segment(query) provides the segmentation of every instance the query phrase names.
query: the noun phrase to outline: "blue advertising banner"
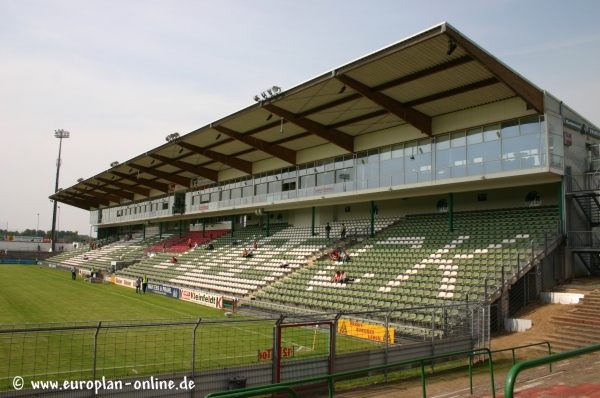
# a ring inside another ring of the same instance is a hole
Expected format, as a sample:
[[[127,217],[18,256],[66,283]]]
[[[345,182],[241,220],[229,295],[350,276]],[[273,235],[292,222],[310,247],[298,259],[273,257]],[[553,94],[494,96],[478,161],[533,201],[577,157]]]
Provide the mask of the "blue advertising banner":
[[[35,260],[15,259],[2,259],[1,261],[0,259],[0,263],[5,264],[37,264],[37,261]]]
[[[147,290],[149,292],[175,298],[178,299],[179,297],[179,288],[172,287],[159,284],[152,283],[148,283]]]

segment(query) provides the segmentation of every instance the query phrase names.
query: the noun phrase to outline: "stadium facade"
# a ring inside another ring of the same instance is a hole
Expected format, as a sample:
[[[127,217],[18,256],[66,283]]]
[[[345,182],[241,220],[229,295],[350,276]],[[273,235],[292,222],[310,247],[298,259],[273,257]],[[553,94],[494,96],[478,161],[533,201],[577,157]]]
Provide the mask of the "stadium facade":
[[[452,214],[461,211],[557,205],[560,231],[568,238],[563,248],[564,266],[557,279],[567,279],[599,271],[593,229],[600,224],[600,205],[596,189],[600,128],[548,92],[524,78],[445,22],[282,91],[277,86],[260,94],[250,106],[186,134],[166,136],[166,143],[81,181],[50,196],[54,200],[90,211],[90,224],[97,228],[99,237],[136,231],[146,234],[203,229],[239,229],[252,224],[264,225],[281,221],[298,226],[311,227],[312,234],[321,234],[326,223],[346,219],[448,212],[448,230],[461,227],[453,225]]]

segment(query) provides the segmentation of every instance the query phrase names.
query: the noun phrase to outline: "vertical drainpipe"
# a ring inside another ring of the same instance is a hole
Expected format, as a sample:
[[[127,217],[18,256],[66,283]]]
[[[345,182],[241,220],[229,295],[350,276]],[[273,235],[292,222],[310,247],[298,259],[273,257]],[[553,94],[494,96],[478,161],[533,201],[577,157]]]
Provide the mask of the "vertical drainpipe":
[[[270,211],[267,211],[266,214],[266,237],[269,237],[270,235]]]
[[[375,209],[375,205],[374,201],[371,201],[370,204],[370,216],[371,214],[370,221],[370,237],[373,238],[374,238],[374,230],[375,232],[374,223]]]
[[[314,205],[311,209],[311,236],[315,236],[315,208]]]
[[[448,208],[449,216],[449,232],[454,232],[453,207],[453,193],[449,193],[449,200],[448,204],[449,210]]]

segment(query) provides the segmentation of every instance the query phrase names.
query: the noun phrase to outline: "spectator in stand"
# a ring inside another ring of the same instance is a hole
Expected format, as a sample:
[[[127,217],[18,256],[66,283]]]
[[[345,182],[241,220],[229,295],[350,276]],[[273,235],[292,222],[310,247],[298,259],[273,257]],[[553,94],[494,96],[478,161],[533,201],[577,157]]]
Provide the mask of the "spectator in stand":
[[[257,249],[258,247],[257,242],[255,241],[252,246],[253,249]]]
[[[206,250],[214,250],[214,247],[212,243],[209,243],[205,249]]]
[[[281,263],[279,267],[281,268],[285,268],[288,267],[288,262],[286,258],[287,257],[283,257],[282,263]]]
[[[341,239],[345,239],[346,237],[346,228],[344,224],[342,222],[340,230],[340,235]]]
[[[340,282],[339,281],[342,274],[342,271],[337,271],[337,273],[331,278],[329,282],[334,283]]]
[[[198,243],[196,242],[194,242],[194,246],[193,248],[195,251],[198,247]]]
[[[173,262],[171,263],[177,263],[178,260],[177,259],[175,256],[173,256],[171,261]]]
[[[247,249],[245,247],[242,254],[243,257],[248,257],[249,254]]]
[[[339,283],[346,283],[350,281],[350,279],[346,273],[344,272],[346,271],[341,271],[341,274],[339,279]]]
[[[330,238],[331,226],[327,222],[325,229],[326,234],[326,238],[328,239]]]
[[[187,245],[188,243],[188,248],[191,249],[192,247],[192,241],[191,236],[188,240]]]
[[[283,218],[281,213],[279,213],[277,217],[277,221],[280,222],[282,222]]]
[[[344,251],[342,251],[339,256],[339,260],[343,262],[345,262],[347,257],[346,252]]]
[[[332,250],[330,253],[330,260],[333,261],[338,261],[339,259],[339,252]]]
[[[163,243],[162,248],[162,253],[165,253],[166,251],[166,243]]]

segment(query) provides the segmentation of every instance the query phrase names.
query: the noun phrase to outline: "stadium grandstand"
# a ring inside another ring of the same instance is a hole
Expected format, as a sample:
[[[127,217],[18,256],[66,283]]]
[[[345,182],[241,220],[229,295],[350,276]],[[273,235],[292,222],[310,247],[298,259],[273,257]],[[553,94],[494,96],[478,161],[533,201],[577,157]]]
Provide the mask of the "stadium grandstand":
[[[112,281],[130,286],[134,279],[145,274],[154,283],[182,290],[181,296],[215,296],[229,303],[224,309],[249,308],[256,312],[307,314],[342,311],[349,312],[388,311],[384,322],[395,325],[395,340],[407,342],[440,339],[452,335],[447,319],[460,315],[455,306],[474,302],[487,307],[484,337],[505,327],[503,320],[538,298],[541,293],[574,278],[600,274],[600,237],[594,232],[600,224],[600,128],[547,91],[535,85],[445,22],[287,89],[273,86],[255,96],[252,105],[185,134],[171,133],[162,144],[51,195],[49,199],[87,210],[99,240],[114,240],[95,252],[86,248],[59,255],[47,262],[78,267],[84,274],[93,267],[108,272]],[[335,279],[339,270],[347,275],[343,280]],[[383,318],[371,317],[372,323],[383,322]]]

